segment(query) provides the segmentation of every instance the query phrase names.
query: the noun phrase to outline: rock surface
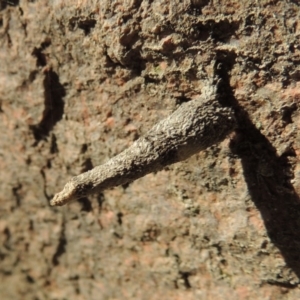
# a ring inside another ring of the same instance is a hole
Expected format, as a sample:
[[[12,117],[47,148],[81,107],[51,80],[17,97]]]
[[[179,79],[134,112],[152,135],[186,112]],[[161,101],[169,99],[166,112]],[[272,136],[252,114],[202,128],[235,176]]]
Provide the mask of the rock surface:
[[[0,294],[3,299],[206,299],[299,299],[300,259],[300,168],[298,163],[300,154],[300,115],[299,111],[300,89],[300,6],[298,1],[179,0],[167,1],[154,0],[50,1],[34,1],[11,1],[15,6],[0,2],[0,127],[2,133],[0,143]],[[103,163],[129,146],[156,123],[167,116],[181,104],[200,95],[206,80],[214,76],[221,78],[224,102],[235,109],[239,128],[224,142],[155,174],[150,174],[128,185],[112,189],[61,208],[50,208],[49,201],[70,178]]]

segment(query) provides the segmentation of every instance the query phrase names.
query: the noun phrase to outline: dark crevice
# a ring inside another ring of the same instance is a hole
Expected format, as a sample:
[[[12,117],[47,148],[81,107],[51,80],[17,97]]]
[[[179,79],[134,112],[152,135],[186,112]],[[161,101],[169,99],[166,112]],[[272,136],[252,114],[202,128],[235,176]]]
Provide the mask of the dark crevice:
[[[178,279],[182,280],[186,289],[190,289],[192,287],[189,281],[189,276],[192,274],[189,272],[183,272],[178,270],[178,278],[177,280],[174,281],[175,288],[178,289],[179,287],[178,283]],[[177,266],[179,267],[181,263],[181,259],[179,255],[177,254],[173,254],[173,256]],[[166,255],[169,256],[169,254],[170,253],[166,252]]]
[[[121,239],[124,237],[122,235],[116,232],[113,232],[113,234],[117,239]]]
[[[94,167],[90,158],[86,158],[88,159],[85,159],[81,166],[81,170],[82,174],[84,172],[86,172],[90,170],[94,168],[92,167]]]
[[[41,140],[47,137],[57,122],[61,120],[64,110],[64,104],[63,97],[66,95],[64,87],[60,84],[58,74],[50,69],[45,72],[45,77],[43,82],[44,88],[44,104],[45,108],[44,108],[42,120],[37,124],[29,126],[34,135],[36,141],[35,146]]]
[[[298,285],[298,283],[293,283],[295,284],[288,282],[280,282],[273,280],[268,280],[267,283],[271,285],[274,285],[280,287],[292,289],[297,287]]]
[[[122,64],[128,68],[134,71],[134,72],[136,76],[140,76],[142,72],[145,68],[145,61],[141,58],[140,53],[140,48],[131,49],[129,46],[129,49],[124,54],[122,58]]]
[[[27,282],[31,284],[32,284],[36,281],[33,279],[33,277],[28,274],[27,273],[26,278]]]
[[[217,254],[218,256],[222,256],[222,248],[220,244],[218,243],[214,244],[212,244],[212,248],[213,247],[217,250]]]
[[[117,213],[117,221],[120,226],[122,225],[122,220],[123,214],[124,213],[121,212]]]
[[[202,14],[202,10],[205,6],[209,4],[210,0],[192,0],[189,2],[191,2],[187,10],[187,13],[194,16],[197,16]]]
[[[92,28],[94,28],[96,24],[96,20],[92,19],[89,19],[82,21],[78,23],[78,28],[82,29],[84,31],[85,35],[88,35],[90,32]]]
[[[210,0],[190,0],[191,4],[191,7],[198,8],[202,8],[207,5],[209,4]]]
[[[224,106],[228,106],[238,110],[239,108],[238,104],[235,98],[231,87],[229,83],[229,73],[236,60],[237,55],[233,52],[225,52],[221,51],[217,53],[217,60],[215,64],[215,69],[216,79],[219,80],[218,83],[219,102]]]
[[[230,71],[234,63],[234,57],[229,57],[223,53],[219,53],[217,59],[217,67],[215,71],[221,80],[219,89],[222,97],[223,104],[232,106],[234,108],[238,126],[235,137],[231,141],[230,145],[231,151],[241,159],[245,180],[252,200],[257,208],[260,212],[266,228],[269,237],[274,245],[279,249],[287,264],[295,273],[300,279],[300,225],[299,221],[300,217],[300,199],[290,182],[292,171],[287,155],[277,156],[276,150],[269,141],[256,127],[252,122],[248,114],[238,103],[233,94],[230,84]],[[291,110],[287,115],[287,121],[291,121],[290,118]],[[263,173],[262,168],[267,167]]]
[[[127,183],[121,185],[121,187],[125,190],[130,186],[131,182],[127,182]]]
[[[51,41],[50,39],[46,39],[42,44],[41,42],[41,46],[37,48],[37,47],[34,48],[32,52],[32,55],[37,59],[36,63],[37,67],[43,67],[47,65],[47,57],[43,52],[47,47],[51,45]]]
[[[66,248],[67,242],[65,235],[65,220],[63,220],[61,232],[60,239],[59,237],[59,242],[55,253],[52,258],[52,262],[54,266],[60,265],[59,264],[59,258],[66,252]]]
[[[49,200],[52,198],[47,194],[46,187],[46,177],[45,172],[42,168],[40,172],[40,173],[43,179],[43,189],[44,195],[47,200]]]
[[[83,197],[78,200],[78,202],[81,204],[82,208],[81,206],[81,211],[90,212],[94,209],[92,209],[91,201],[86,197]]]
[[[25,21],[22,19],[20,19],[20,22],[24,32],[25,37],[29,36],[28,35],[27,29],[27,25],[26,21]],[[21,17],[24,15],[24,11],[23,10],[19,5],[18,9]]]
[[[141,4],[142,4],[143,0],[134,0],[133,3],[133,7],[137,9],[140,8]]]
[[[21,16],[25,15],[24,14],[24,12],[22,8],[22,7],[19,6],[18,8]]]
[[[81,145],[81,149],[80,153],[82,154],[86,153],[88,149],[88,145],[86,143]]]
[[[15,197],[16,201],[16,206],[18,206],[19,207],[21,203],[21,196],[20,196],[19,192],[22,188],[22,184],[19,183],[17,186],[12,189],[14,197]]]
[[[90,34],[91,31],[95,26],[97,22],[94,17],[95,16],[91,15],[87,17],[83,16],[78,16],[72,17],[69,21],[69,26],[70,30],[74,31],[75,30],[78,28],[84,31],[85,36],[86,35]]]
[[[105,200],[103,193],[99,193],[98,195],[97,193],[97,200],[99,207],[99,211],[101,212],[103,205],[103,204]]]
[[[28,229],[29,231],[33,231],[34,229],[34,224],[33,220],[29,220],[29,224]],[[28,245],[29,247],[29,244]]]
[[[6,249],[11,250],[10,241],[11,237],[11,233],[9,229],[9,228],[6,227],[3,231],[4,241],[3,245]]]
[[[145,84],[152,83],[153,83],[157,84],[162,82],[162,80],[158,78],[151,77],[148,75],[146,75],[144,76]]]
[[[122,17],[122,23],[125,24],[134,17],[133,16],[131,13],[127,13],[129,14],[123,14]]]
[[[290,124],[293,123],[292,118],[292,114],[297,110],[297,106],[296,103],[293,103],[293,104],[289,106],[285,106],[281,108],[282,114],[282,119],[286,124]]]
[[[30,83],[34,81],[35,80],[38,73],[38,71],[36,70],[32,71],[31,71],[28,77],[28,80]]]
[[[6,34],[8,46],[11,47],[12,45],[12,41],[9,33],[8,32],[7,30]]]
[[[238,29],[240,25],[240,21],[236,21],[234,22],[226,19],[219,22],[217,22],[213,19],[209,20],[206,20],[206,22],[200,22],[192,27],[193,31],[192,37],[193,39],[197,39],[199,41],[205,41],[209,39],[210,38],[216,41],[223,42],[227,42],[230,37],[234,35]]]
[[[189,281],[189,279],[190,273],[188,272],[180,272],[181,279],[183,280],[185,288],[188,289],[190,289],[192,287]]]
[[[46,165],[47,169],[48,169],[52,168],[52,164],[50,159],[47,159],[46,161]]]
[[[57,139],[55,135],[56,134],[52,134],[51,136],[50,149],[50,153],[53,154],[58,153]]]
[[[189,102],[190,100],[190,99],[183,95],[176,97],[176,105],[180,105],[186,102]]]

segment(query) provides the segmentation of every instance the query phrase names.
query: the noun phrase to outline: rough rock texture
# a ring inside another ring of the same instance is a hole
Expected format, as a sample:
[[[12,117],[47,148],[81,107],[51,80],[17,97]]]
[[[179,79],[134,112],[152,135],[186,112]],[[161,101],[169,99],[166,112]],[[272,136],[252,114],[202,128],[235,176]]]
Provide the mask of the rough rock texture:
[[[0,21],[0,188],[0,294],[2,299],[267,299],[300,299],[300,166],[298,162],[300,154],[300,6],[297,0],[226,1],[210,0],[154,0],[48,1],[34,1],[11,1],[15,6],[1,2]],[[119,153],[182,103],[199,96],[206,80],[214,76],[221,78],[224,105],[234,107],[239,128],[224,142],[155,174],[151,174],[128,185],[112,189],[61,208],[49,208],[49,200],[71,177],[102,163]]]

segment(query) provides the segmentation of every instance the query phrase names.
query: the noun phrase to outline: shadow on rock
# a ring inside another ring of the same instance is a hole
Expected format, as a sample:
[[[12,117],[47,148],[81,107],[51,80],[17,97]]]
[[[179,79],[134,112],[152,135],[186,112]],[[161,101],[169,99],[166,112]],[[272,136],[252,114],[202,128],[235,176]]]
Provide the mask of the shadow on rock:
[[[220,101],[225,105],[235,108],[238,127],[236,131],[236,136],[232,141],[230,146],[232,151],[241,158],[244,175],[248,188],[252,200],[260,212],[264,222],[268,235],[272,242],[280,251],[285,260],[286,264],[291,268],[300,280],[300,200],[290,181],[293,176],[292,167],[289,162],[289,157],[295,156],[293,148],[280,156],[276,155],[276,150],[268,140],[252,123],[246,111],[240,107],[232,92],[229,82],[230,82],[229,74],[234,61],[234,57],[225,57],[223,52],[219,54],[218,69],[216,72],[221,79],[221,83],[220,92],[223,97]],[[286,283],[291,288],[299,283]]]
[[[275,150],[269,142],[254,126],[244,112],[239,115],[240,124],[236,138],[231,142],[231,150],[241,158],[245,178],[251,198],[261,213],[268,235],[273,243],[279,248],[287,264],[297,275],[300,279],[300,202],[299,198],[290,182],[292,173],[290,165],[288,161],[288,156],[293,154],[292,152],[282,156],[278,157]]]
[[[64,112],[64,103],[63,99],[66,93],[64,87],[60,84],[58,74],[50,69],[50,70],[45,71],[45,77],[43,82],[44,90],[44,108],[43,115],[41,121],[37,124],[29,126],[33,132],[35,139],[37,142],[48,136],[50,132],[53,128],[57,122],[61,120]]]

